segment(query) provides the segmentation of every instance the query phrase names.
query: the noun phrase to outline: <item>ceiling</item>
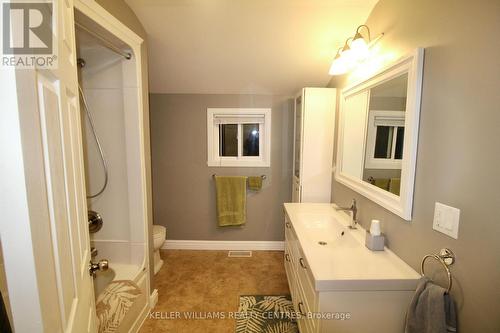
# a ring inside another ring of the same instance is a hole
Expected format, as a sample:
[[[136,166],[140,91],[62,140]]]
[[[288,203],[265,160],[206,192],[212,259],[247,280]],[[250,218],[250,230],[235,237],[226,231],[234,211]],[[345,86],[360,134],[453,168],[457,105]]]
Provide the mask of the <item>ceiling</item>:
[[[126,0],[138,17],[148,34],[150,91],[154,93],[256,94],[293,95],[303,86],[325,86],[329,80],[328,70],[336,51],[343,43],[345,39],[353,34],[357,26],[364,23],[378,0]]]

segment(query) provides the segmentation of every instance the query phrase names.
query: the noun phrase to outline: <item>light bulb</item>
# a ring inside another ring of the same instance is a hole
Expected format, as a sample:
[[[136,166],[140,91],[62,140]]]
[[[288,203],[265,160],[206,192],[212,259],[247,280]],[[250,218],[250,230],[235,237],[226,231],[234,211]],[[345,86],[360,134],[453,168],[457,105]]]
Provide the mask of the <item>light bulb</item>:
[[[347,52],[347,56],[344,51],[340,56],[338,55],[337,55],[332,64],[330,68],[329,73],[331,75],[339,75],[344,74],[350,70],[352,69],[352,65],[353,63],[350,57],[350,52]]]
[[[357,60],[363,60],[367,58],[369,51],[368,46],[366,42],[362,36],[358,33],[355,37],[351,43],[350,48],[351,53],[353,57]]]

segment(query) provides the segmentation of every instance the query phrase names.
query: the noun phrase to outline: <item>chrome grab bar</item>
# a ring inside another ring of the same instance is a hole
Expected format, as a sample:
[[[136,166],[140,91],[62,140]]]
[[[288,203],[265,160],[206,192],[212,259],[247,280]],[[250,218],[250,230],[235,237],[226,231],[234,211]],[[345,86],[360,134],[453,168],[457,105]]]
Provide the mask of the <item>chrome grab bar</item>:
[[[262,175],[260,176],[262,179],[266,179],[268,177],[266,175]],[[212,176],[214,179],[217,175],[216,174],[212,174]]]

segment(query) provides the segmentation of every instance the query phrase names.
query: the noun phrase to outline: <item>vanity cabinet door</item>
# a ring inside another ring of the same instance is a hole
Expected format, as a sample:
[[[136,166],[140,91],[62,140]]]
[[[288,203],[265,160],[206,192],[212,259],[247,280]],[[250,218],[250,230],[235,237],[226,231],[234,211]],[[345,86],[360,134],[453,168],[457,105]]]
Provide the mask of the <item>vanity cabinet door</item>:
[[[293,300],[296,296],[295,288],[296,280],[295,272],[293,270],[293,265],[291,251],[288,245],[285,245],[284,258],[284,263],[290,292],[292,298]]]
[[[284,255],[285,267],[293,303],[295,311],[303,316],[297,321],[301,333],[307,332],[308,333],[317,332],[319,328],[319,324],[318,320],[306,317],[310,313],[318,310],[318,298],[313,286],[312,279],[309,274],[313,275],[308,268],[307,260],[306,260],[293,227],[287,216],[285,216],[285,251]]]
[[[309,268],[309,266],[300,246],[299,245],[298,249],[297,262],[298,262],[297,269],[297,287],[299,288],[299,292],[302,305],[299,307],[299,311],[304,311],[309,314],[310,313],[318,312],[319,310],[318,302],[319,298],[317,293],[314,288],[312,273]],[[304,319],[309,330],[313,332],[317,332],[319,327],[319,323],[317,319],[309,318]]]

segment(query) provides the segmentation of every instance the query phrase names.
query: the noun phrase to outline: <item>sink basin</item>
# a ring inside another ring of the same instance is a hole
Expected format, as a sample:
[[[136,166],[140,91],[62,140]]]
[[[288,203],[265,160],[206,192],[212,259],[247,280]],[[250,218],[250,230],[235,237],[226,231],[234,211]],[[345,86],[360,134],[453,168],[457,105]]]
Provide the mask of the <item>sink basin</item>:
[[[335,211],[332,204],[292,203],[285,203],[285,210],[294,229],[314,278],[316,290],[381,290],[414,290],[420,275],[407,264],[387,248],[383,251],[372,251],[367,248],[364,243],[366,232],[360,225],[357,229],[349,229],[350,220],[347,214]]]

